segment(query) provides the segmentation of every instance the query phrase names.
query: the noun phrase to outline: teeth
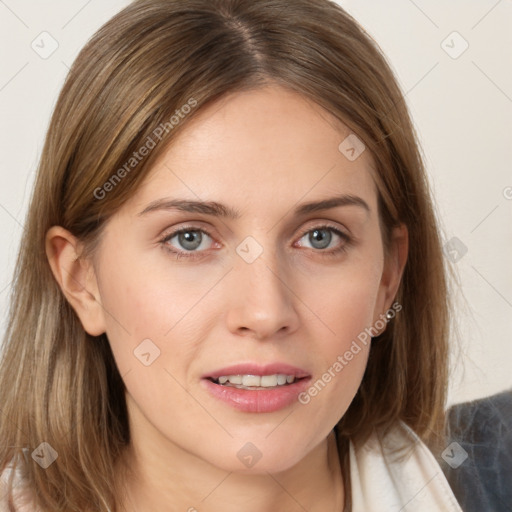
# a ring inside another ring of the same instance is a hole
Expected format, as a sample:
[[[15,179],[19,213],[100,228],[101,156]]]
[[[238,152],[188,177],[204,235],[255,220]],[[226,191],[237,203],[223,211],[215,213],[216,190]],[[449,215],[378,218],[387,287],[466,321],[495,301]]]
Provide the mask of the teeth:
[[[267,375],[263,376],[253,375],[241,375],[221,376],[217,379],[218,383],[223,385],[230,384],[239,387],[247,388],[260,387],[270,388],[271,387],[281,386],[295,382],[295,376],[291,375],[277,374],[273,375]]]
[[[242,385],[248,387],[257,387],[261,385],[261,380],[263,379],[259,376],[251,375],[244,375],[242,378]],[[229,380],[231,382],[232,382],[230,378]]]

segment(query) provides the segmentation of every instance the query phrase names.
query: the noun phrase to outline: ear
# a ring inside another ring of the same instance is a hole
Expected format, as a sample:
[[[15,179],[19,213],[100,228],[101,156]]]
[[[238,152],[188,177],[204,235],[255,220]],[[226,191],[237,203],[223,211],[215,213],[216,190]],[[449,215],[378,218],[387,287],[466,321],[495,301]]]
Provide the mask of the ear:
[[[92,262],[83,260],[80,256],[81,245],[76,238],[70,232],[59,226],[54,226],[46,233],[46,252],[52,272],[66,298],[77,314],[86,332],[93,336],[98,336],[106,332],[103,310],[100,300],[99,290]]]
[[[381,320],[386,313],[391,307],[398,290],[406,263],[408,254],[408,231],[406,225],[403,224],[393,229],[390,239],[390,245],[388,255],[384,263],[384,267],[374,313],[373,326],[379,319]],[[386,320],[386,325],[379,333],[379,335],[385,331],[387,324]]]

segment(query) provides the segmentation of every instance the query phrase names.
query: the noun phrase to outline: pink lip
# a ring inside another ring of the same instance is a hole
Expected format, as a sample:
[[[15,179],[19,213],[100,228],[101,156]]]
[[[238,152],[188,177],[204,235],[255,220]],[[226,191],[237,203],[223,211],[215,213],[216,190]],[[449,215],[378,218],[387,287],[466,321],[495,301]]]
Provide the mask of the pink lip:
[[[298,395],[308,387],[311,376],[306,371],[290,365],[278,363],[267,365],[250,364],[240,364],[220,369],[203,376],[201,383],[212,396],[226,403],[239,411],[266,413],[277,411],[289,406],[298,401]],[[272,375],[274,374],[294,375],[299,380],[291,384],[268,389],[254,390],[246,390],[217,384],[211,380],[221,376],[238,375]]]

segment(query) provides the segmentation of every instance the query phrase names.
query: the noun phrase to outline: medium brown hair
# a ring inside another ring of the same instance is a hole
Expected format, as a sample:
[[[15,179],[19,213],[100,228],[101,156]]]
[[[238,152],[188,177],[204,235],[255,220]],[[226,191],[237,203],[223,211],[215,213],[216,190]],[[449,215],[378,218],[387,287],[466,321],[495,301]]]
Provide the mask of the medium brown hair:
[[[60,95],[47,134],[19,252],[0,367],[1,423],[0,468],[21,455],[23,446],[32,451],[44,440],[58,452],[58,460],[45,470],[26,456],[27,481],[43,511],[114,511],[119,501],[114,481],[116,463],[130,439],[123,384],[105,334],[95,337],[87,334],[53,276],[45,252],[45,235],[51,226],[62,225],[86,245],[85,257],[93,253],[106,221],[132,196],[159,155],[202,109],[225,95],[275,82],[307,97],[348,126],[364,143],[376,162],[375,178],[378,190],[379,212],[385,249],[391,228],[403,222],[409,231],[408,259],[396,299],[403,307],[371,348],[367,369],[357,395],[336,428],[350,509],[347,441],[364,442],[374,430],[387,431],[401,419],[425,441],[431,444],[443,429],[447,371],[448,305],[446,280],[439,231],[416,135],[403,96],[389,66],[375,41],[340,7],[330,0],[140,0],[130,4],[97,32],[76,58]],[[160,126],[167,128],[157,145],[119,180],[111,181]],[[196,105],[176,123],[169,121],[184,105]],[[107,194],[98,199],[107,182],[112,183]]]

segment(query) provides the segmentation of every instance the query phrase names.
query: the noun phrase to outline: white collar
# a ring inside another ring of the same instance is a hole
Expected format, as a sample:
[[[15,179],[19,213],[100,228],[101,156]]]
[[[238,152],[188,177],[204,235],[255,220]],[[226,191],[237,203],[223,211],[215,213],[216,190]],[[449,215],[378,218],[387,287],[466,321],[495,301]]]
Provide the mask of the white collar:
[[[358,449],[350,442],[350,472],[352,496],[352,512],[462,512],[441,468],[428,448],[411,429],[402,422],[384,438],[375,434],[362,446]]]

